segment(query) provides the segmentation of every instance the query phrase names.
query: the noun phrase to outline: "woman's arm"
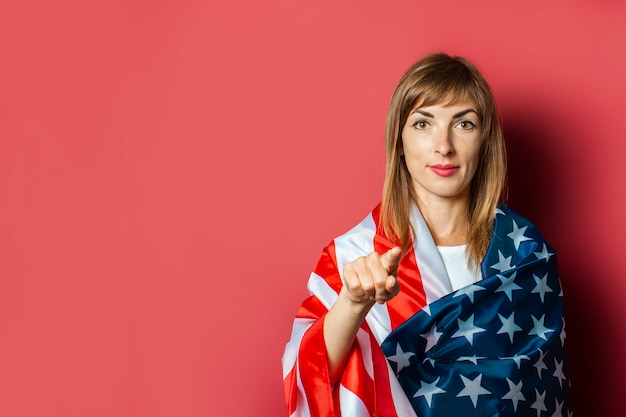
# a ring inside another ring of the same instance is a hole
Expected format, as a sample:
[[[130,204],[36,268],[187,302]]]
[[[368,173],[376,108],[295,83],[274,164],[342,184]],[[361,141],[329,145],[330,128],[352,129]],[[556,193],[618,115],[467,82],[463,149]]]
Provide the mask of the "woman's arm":
[[[401,256],[401,251],[400,247],[395,247],[381,255],[375,252],[346,264],[343,271],[344,283],[336,302],[328,312],[324,320],[324,338],[327,350],[330,381],[333,386],[338,382],[345,365],[346,360],[353,344],[358,330],[369,311],[376,302],[385,303],[397,295],[400,289],[396,276],[397,267]]]

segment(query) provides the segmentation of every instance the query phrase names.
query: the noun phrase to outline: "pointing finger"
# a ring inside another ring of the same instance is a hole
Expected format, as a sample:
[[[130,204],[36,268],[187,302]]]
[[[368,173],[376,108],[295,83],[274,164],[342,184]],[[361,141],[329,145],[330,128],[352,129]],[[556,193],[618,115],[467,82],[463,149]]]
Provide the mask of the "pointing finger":
[[[395,275],[401,256],[401,247],[393,247],[388,251],[381,256],[381,263],[390,275]]]

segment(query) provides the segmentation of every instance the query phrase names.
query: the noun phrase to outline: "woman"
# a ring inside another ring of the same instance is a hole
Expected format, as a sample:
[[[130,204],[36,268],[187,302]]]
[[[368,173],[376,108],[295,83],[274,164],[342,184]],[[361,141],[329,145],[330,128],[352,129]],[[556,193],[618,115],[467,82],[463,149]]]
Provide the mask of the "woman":
[[[468,416],[567,415],[571,410],[565,366],[562,297],[556,269],[556,255],[529,220],[501,205],[506,166],[505,147],[490,88],[475,67],[463,58],[434,53],[416,62],[402,77],[391,98],[386,127],[387,168],[382,201],[360,224],[328,245],[307,284],[311,295],[300,308],[283,359],[286,401],[290,416],[454,416],[461,412]]]

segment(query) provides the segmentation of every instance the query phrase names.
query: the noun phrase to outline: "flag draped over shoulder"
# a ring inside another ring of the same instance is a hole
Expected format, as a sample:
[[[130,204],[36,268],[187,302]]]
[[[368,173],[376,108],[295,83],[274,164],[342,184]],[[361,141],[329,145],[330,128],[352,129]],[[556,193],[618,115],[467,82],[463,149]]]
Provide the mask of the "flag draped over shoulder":
[[[502,207],[496,217],[495,235],[481,266],[483,279],[476,284],[465,287],[430,304],[392,332],[382,344],[382,348],[393,367],[399,381],[419,416],[457,416],[461,409],[465,417],[506,416],[568,416],[572,414],[569,393],[569,385],[565,363],[565,339],[562,292],[560,287],[555,254],[530,222],[508,209]]]
[[[571,412],[564,348],[565,336],[561,293],[556,268],[556,255],[531,223],[505,207],[498,210],[494,235],[482,265],[482,281],[453,292],[445,268],[421,215],[414,206],[411,213],[411,222],[415,233],[412,248],[400,261],[398,276],[401,292],[387,304],[376,304],[368,314],[357,335],[339,384],[333,388],[329,381],[323,327],[325,314],[335,301],[342,285],[342,265],[373,251],[383,253],[394,246],[380,235],[378,224],[380,211],[378,207],[349,232],[333,241],[325,250],[309,280],[308,288],[311,295],[302,305],[294,322],[291,338],[283,355],[283,374],[287,407],[289,416],[350,416],[361,417],[456,416],[461,412],[469,416],[570,416]]]

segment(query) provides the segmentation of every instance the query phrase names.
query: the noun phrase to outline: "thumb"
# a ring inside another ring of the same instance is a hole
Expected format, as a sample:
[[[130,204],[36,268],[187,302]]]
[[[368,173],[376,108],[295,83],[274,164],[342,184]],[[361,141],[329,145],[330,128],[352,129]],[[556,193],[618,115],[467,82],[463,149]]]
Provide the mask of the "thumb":
[[[401,247],[393,247],[388,251],[381,256],[381,262],[382,264],[390,275],[396,275],[397,269],[401,256]]]

